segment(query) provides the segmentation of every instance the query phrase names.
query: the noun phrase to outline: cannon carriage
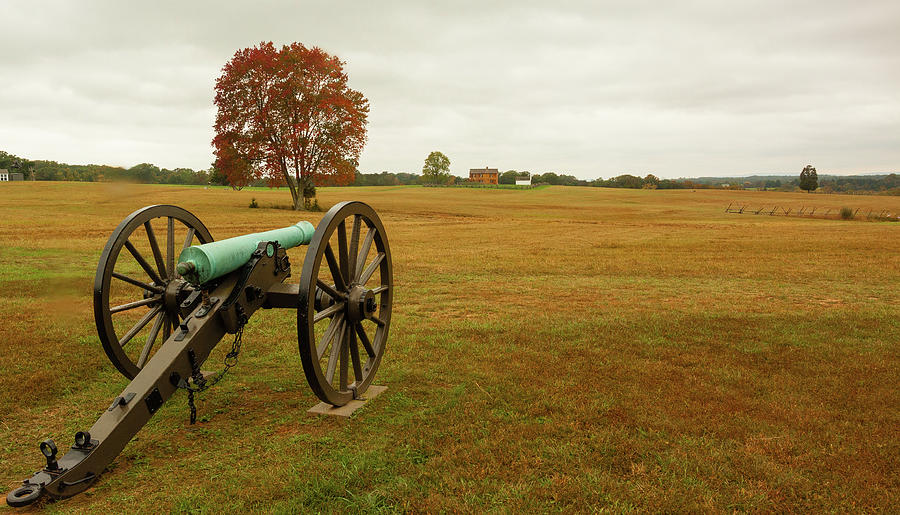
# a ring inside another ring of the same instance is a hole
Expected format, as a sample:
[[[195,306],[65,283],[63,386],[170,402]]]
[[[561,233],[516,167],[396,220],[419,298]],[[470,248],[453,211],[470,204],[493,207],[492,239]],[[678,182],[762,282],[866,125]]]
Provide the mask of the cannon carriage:
[[[352,200],[331,207],[316,227],[305,221],[289,227],[216,241],[198,218],[182,208],[169,205],[148,206],[131,213],[114,230],[101,254],[94,283],[94,316],[100,342],[111,363],[131,382],[104,410],[92,427],[75,435],[74,444],[61,458],[56,443],[49,439],[39,445],[47,464],[6,497],[10,506],[27,506],[46,494],[54,498],[70,497],[87,489],[134,436],[179,388],[188,392],[192,424],[195,418],[194,394],[214,384],[237,360],[245,324],[258,309],[296,309],[297,339],[304,373],[312,391],[322,401],[338,407],[362,396],[373,381],[385,350],[390,325],[393,290],[391,256],[384,226],[372,207]],[[215,375],[200,370],[218,343],[230,334],[234,339],[222,372]],[[299,281],[289,281],[293,271],[286,249],[307,245]]]

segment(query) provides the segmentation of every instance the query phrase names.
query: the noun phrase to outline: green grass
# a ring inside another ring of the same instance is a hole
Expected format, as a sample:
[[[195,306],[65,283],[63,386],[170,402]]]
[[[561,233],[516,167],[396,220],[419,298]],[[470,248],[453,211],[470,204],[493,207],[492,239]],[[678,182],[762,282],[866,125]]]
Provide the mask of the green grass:
[[[184,394],[167,403],[86,494],[41,506],[50,512],[295,512],[772,511],[891,511],[900,501],[898,368],[900,364],[900,236],[898,224],[730,215],[723,212],[729,202],[838,205],[850,201],[841,196],[739,191],[658,191],[552,187],[536,189],[371,188],[320,188],[321,206],[353,198],[371,203],[384,219],[393,253],[396,293],[390,340],[376,383],[389,389],[346,421],[306,414],[317,401],[305,383],[298,355],[294,312],[270,310],[253,315],[238,366],[215,388],[198,396],[200,423],[190,427]],[[199,189],[186,187],[24,183],[0,187],[0,291],[0,476],[9,490],[41,464],[36,444],[47,437],[66,443],[75,431],[88,427],[127,383],[107,362],[94,332],[91,293],[96,261],[109,233],[124,216],[147,203],[173,203],[197,213],[217,238],[286,225],[305,217],[316,223],[323,214],[247,208],[252,195],[265,207],[289,202],[288,191]],[[853,197],[856,206],[898,210],[900,198]],[[205,368],[220,370],[226,340]],[[295,249],[290,256],[298,272],[304,251]]]

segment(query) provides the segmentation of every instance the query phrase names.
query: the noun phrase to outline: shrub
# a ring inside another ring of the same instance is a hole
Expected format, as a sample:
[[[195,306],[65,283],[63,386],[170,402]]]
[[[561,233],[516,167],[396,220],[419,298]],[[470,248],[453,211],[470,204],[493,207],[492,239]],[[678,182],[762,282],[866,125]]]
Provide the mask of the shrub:
[[[318,202],[317,198],[311,198],[313,199],[306,198],[308,199],[304,199],[304,204],[305,210],[318,212],[322,210]]]
[[[259,208],[259,206],[255,198],[252,198],[250,204],[249,203],[249,208]]]
[[[842,207],[840,210],[840,215],[842,219],[846,220],[850,220],[854,218],[854,212],[851,208],[847,207]]]

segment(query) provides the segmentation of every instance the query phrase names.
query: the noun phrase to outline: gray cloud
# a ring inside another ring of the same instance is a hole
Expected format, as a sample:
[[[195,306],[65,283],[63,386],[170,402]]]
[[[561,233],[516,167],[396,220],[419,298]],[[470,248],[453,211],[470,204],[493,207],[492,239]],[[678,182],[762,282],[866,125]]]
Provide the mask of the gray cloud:
[[[0,149],[34,158],[130,165],[146,161],[169,167],[205,168],[211,160],[212,87],[221,67],[236,50],[266,40],[318,45],[346,60],[351,83],[371,100],[370,139],[360,164],[363,171],[418,171],[427,152],[438,149],[450,156],[454,173],[485,164],[502,168],[571,173],[582,178],[652,172],[664,177],[793,171],[812,161],[821,172],[842,173],[898,170],[900,164],[900,5],[896,2],[596,2],[548,4],[543,2],[337,3],[260,2],[229,7],[217,2],[159,2],[137,6],[124,2],[31,2],[0,3],[0,83]]]

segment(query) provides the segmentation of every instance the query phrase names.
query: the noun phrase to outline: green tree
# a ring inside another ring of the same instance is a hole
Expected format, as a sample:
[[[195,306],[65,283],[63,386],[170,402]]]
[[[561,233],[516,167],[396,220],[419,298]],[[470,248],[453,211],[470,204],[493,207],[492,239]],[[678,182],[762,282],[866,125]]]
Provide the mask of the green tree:
[[[127,170],[132,178],[142,183],[152,184],[157,182],[157,178],[161,171],[157,166],[149,163],[141,163]]]
[[[422,170],[422,181],[427,184],[445,184],[450,178],[450,171],[449,169],[450,161],[448,157],[439,151],[432,151],[425,160]]]
[[[818,188],[818,181],[816,169],[812,165],[808,165],[800,172],[799,183],[799,187],[804,190],[810,192]]]
[[[560,185],[573,186],[577,186],[580,184],[578,179],[572,175],[564,174],[559,174],[556,184]]]
[[[210,166],[209,173],[209,184],[216,185],[225,186],[229,184],[227,176],[220,170],[216,166],[214,161]]]
[[[546,172],[540,176],[540,181],[551,185],[555,185],[559,184],[559,177],[557,173],[551,172]]]
[[[6,169],[11,172],[22,173],[25,180],[31,179],[33,169],[35,164],[34,162],[0,150],[0,169]]]
[[[605,181],[604,186],[609,187],[639,189],[643,187],[643,178],[628,174],[624,174]]]
[[[516,179],[518,175],[518,172],[514,170],[508,170],[500,175],[499,180],[499,184],[515,184]]]

